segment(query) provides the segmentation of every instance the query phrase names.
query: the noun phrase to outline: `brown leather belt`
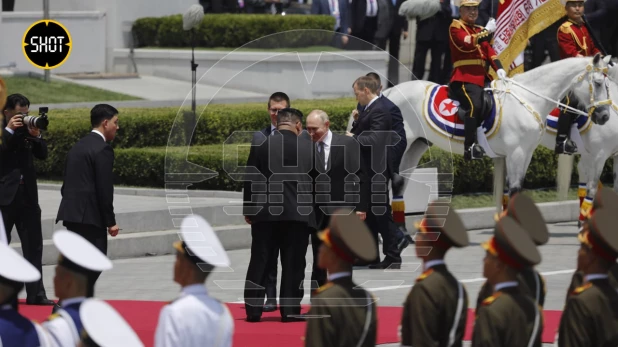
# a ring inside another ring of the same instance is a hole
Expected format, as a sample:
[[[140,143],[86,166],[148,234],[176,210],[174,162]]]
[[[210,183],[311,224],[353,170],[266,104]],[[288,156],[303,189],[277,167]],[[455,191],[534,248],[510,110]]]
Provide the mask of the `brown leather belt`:
[[[486,62],[484,60],[480,59],[467,59],[465,60],[461,60],[454,63],[453,66],[455,68],[463,66],[478,65],[480,65],[484,67],[486,66]]]

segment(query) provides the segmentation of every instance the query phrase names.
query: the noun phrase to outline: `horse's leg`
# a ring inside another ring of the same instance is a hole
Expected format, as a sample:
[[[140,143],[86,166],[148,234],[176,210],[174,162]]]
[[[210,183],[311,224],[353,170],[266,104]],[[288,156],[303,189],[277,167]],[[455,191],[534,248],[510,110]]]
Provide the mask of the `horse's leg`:
[[[581,212],[585,209],[587,210],[592,204],[592,200],[585,200],[589,194],[588,189],[588,185],[592,176],[593,176],[590,171],[593,169],[593,165],[592,156],[588,154],[582,154],[579,161],[577,165],[578,173],[578,192],[579,204],[580,212],[578,220],[578,227],[580,227],[582,222],[584,219],[584,214]]]
[[[587,189],[588,193],[580,209],[580,221],[583,221],[582,215],[586,215],[590,210],[592,206],[596,193],[598,189],[601,175],[606,162],[609,157],[603,156],[594,158],[590,158],[591,163],[589,166],[589,174],[587,185]]]
[[[613,176],[614,180],[614,191],[618,193],[618,155],[616,155],[612,157],[613,161],[613,168],[614,172]]]
[[[508,183],[504,184],[507,182],[505,170],[505,158],[503,157],[493,158],[494,172],[493,170],[494,188],[494,200],[496,204],[496,208],[498,213],[505,209],[505,203],[503,194]]]
[[[529,164],[529,157],[521,147],[518,147],[512,154],[506,158],[506,164],[509,180],[509,196],[512,197],[523,189],[523,183],[525,176],[527,168],[527,164]]]

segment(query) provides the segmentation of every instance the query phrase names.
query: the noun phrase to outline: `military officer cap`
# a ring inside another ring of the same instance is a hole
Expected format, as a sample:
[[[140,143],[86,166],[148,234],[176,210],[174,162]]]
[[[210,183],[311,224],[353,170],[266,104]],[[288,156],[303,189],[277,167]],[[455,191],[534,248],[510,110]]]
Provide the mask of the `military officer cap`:
[[[211,226],[205,219],[198,215],[190,215],[183,219],[180,232],[181,240],[174,243],[174,248],[203,270],[210,270],[215,267],[230,267],[230,261],[228,256],[214,230]]]
[[[530,235],[535,244],[538,246],[546,244],[549,238],[549,232],[545,221],[540,211],[532,199],[526,195],[519,193],[512,197],[509,202],[507,209],[503,212],[502,216],[508,216],[512,218],[522,226]]]
[[[378,256],[375,241],[365,223],[351,210],[346,208],[342,208],[335,211],[330,220],[329,227],[318,233],[318,237],[323,241],[326,246],[330,248],[342,259],[350,263],[354,263],[356,259],[367,261],[373,260]]]
[[[0,243],[0,282],[12,286],[19,286],[25,283],[37,282],[41,277],[40,272],[30,263],[8,245],[4,243]]]
[[[466,229],[459,215],[452,206],[445,204],[441,204],[437,202],[433,202],[428,205],[424,218],[416,227],[420,233],[415,235],[416,239],[421,238],[426,241],[435,241],[438,248],[449,249],[452,245],[459,248],[468,246],[469,240]]]
[[[566,6],[568,2],[581,2],[585,3],[587,1],[585,0],[561,0],[562,5],[565,6]]]
[[[109,258],[93,245],[93,244],[77,233],[65,230],[57,230],[53,236],[53,241],[60,254],[58,264],[70,270],[84,275],[88,275],[94,272],[100,272],[108,270],[113,267],[112,263]]]
[[[459,3],[459,7],[472,6],[479,6],[481,0],[460,0]]]
[[[588,246],[592,251],[611,263],[615,262],[618,257],[618,233],[614,232],[618,223],[618,216],[615,212],[601,208],[594,213],[590,218],[584,231],[578,235],[578,239],[584,244]]]
[[[115,347],[119,346],[128,347],[143,347],[144,345],[135,332],[122,316],[112,307],[104,301],[95,298],[91,298],[86,300],[81,304],[79,313],[83,327],[81,334],[81,341],[87,347]]]
[[[535,265],[541,262],[541,257],[536,246],[531,237],[513,218],[506,216],[496,222],[494,232],[494,236],[488,241],[482,243],[482,247],[487,251],[498,258],[511,267],[516,270]]]

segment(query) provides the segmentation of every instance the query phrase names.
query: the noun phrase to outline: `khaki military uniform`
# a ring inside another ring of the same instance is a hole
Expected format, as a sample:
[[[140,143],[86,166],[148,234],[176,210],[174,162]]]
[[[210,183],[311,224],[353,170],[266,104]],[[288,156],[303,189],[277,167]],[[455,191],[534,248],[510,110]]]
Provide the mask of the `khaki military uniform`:
[[[576,292],[576,289],[584,284],[584,274],[580,271],[576,271],[573,275],[572,280],[567,293],[566,300],[572,295]],[[612,287],[618,289],[618,262],[610,268],[609,275],[609,282]]]
[[[328,346],[347,347],[372,347],[376,345],[377,333],[377,313],[375,300],[370,293],[355,284],[350,276],[345,276],[329,282],[317,290],[312,300],[312,306],[306,318],[308,322],[305,339],[305,347],[324,347]]]
[[[542,275],[532,268],[527,268],[517,275],[517,280],[523,293],[530,297],[539,305],[543,308],[546,294],[546,286],[545,281]],[[483,301],[493,295],[493,287],[486,281],[479,291],[476,305],[477,309],[481,306]]]
[[[401,346],[461,346],[464,335],[467,320],[468,296],[464,287],[448,270],[445,264],[440,264],[432,267],[425,271],[416,281],[404,304],[401,325]]]
[[[501,289],[485,300],[477,310],[477,316],[475,321],[472,342],[473,347],[522,347],[529,346],[530,339],[534,340],[532,346],[538,347],[542,346],[541,337],[543,329],[543,320],[542,309],[518,286]]]
[[[609,278],[593,280],[575,289],[567,301],[565,309],[562,315],[559,329],[558,342],[558,347],[581,347],[588,346],[611,347],[618,346],[618,292],[610,283]]]

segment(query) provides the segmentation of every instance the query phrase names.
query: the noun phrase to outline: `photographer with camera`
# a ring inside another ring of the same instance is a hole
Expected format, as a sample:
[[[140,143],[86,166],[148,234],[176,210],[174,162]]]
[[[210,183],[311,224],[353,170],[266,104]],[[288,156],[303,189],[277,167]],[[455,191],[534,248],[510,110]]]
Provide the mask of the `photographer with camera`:
[[[38,117],[29,115],[30,102],[26,97],[20,94],[13,94],[8,96],[3,110],[4,120],[0,150],[0,209],[4,223],[8,242],[11,243],[11,231],[15,225],[21,242],[23,256],[42,274],[42,259],[43,243],[41,221],[41,211],[38,201],[38,189],[33,157],[44,161],[48,155],[47,144],[42,137],[41,130],[46,130],[48,122],[45,108],[40,109],[42,115]],[[30,305],[55,305],[55,303],[47,298],[42,279],[38,281],[26,284],[27,299],[26,303]]]

